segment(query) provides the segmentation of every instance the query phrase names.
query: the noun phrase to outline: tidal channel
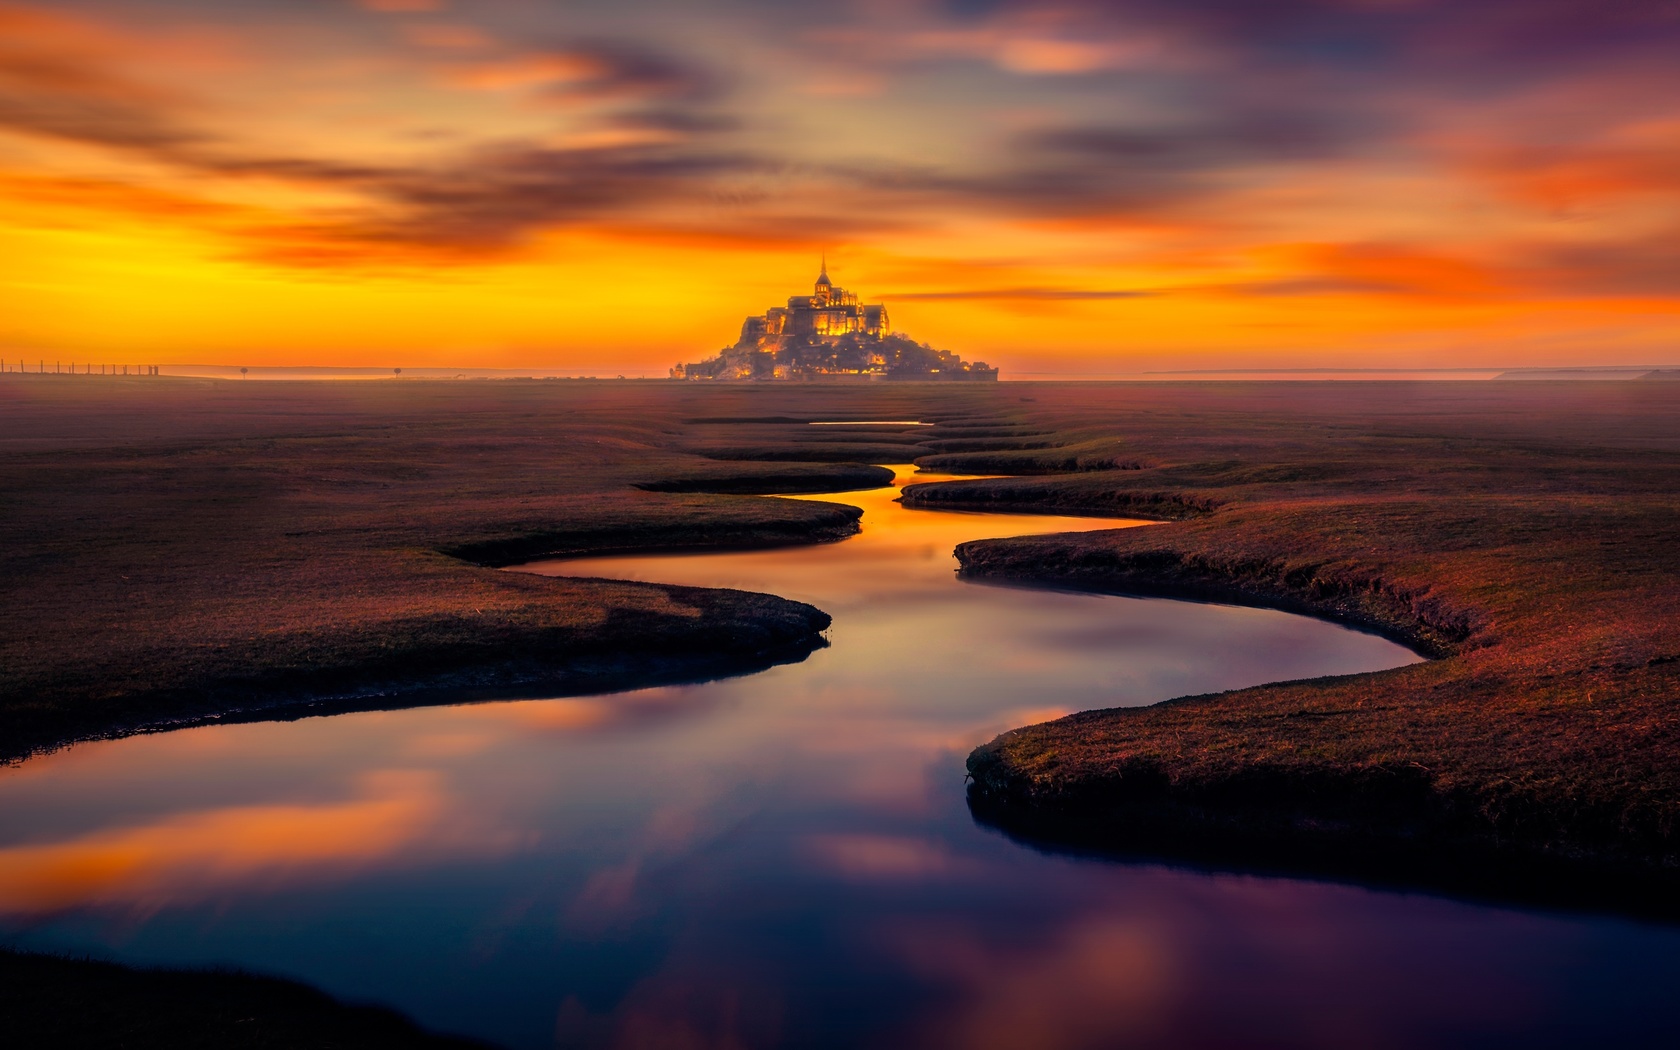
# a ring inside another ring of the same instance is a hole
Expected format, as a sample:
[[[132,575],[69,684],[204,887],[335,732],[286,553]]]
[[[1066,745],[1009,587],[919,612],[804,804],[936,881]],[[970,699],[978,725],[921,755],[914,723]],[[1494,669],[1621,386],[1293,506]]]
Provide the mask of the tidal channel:
[[[1613,918],[1545,913],[1346,885],[1037,852],[974,823],[964,797],[965,754],[1001,730],[1080,709],[1128,705],[1279,680],[1384,670],[1419,658],[1385,639],[1279,611],[968,584],[954,577],[953,545],[974,538],[1138,526],[1143,522],[906,510],[888,489],[823,497],[864,507],[862,534],[836,544],[772,551],[535,562],[522,571],[753,589],[809,602],[834,615],[829,646],[797,664],[699,685],[209,727],[81,745],[0,771],[0,938],[9,943],[149,965],[229,965],[303,980],[344,999],[389,1004],[428,1026],[519,1047],[1324,1047],[1661,1045],[1680,1028],[1680,929]]]

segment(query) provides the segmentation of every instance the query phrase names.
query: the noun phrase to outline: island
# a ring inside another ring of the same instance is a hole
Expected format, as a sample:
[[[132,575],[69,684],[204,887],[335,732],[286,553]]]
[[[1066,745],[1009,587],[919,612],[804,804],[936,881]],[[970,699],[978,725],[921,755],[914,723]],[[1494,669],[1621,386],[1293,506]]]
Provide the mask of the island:
[[[965,362],[958,356],[893,332],[885,304],[860,304],[857,294],[834,285],[827,274],[825,257],[812,294],[790,296],[785,307],[779,306],[744,320],[737,341],[708,360],[673,366],[670,378],[695,381],[876,379],[934,381],[997,381],[999,370],[982,362]]]

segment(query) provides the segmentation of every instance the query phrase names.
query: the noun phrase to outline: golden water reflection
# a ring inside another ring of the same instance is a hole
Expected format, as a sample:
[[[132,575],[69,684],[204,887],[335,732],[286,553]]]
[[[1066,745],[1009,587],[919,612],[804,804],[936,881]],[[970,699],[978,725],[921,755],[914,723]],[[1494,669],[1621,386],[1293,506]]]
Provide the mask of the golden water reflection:
[[[971,476],[918,472],[912,464],[898,464],[893,485],[879,489],[828,495],[796,495],[782,498],[844,502],[862,509],[861,533],[836,544],[704,555],[651,555],[538,561],[519,567],[523,571],[552,575],[599,577],[764,591],[817,604],[833,614],[875,602],[941,602],[941,585],[949,584],[956,565],[951,551],[965,540],[1136,527],[1155,524],[1141,519],[1102,518],[917,510],[896,503],[903,485],[977,480]],[[943,659],[946,654],[927,653],[923,659]]]

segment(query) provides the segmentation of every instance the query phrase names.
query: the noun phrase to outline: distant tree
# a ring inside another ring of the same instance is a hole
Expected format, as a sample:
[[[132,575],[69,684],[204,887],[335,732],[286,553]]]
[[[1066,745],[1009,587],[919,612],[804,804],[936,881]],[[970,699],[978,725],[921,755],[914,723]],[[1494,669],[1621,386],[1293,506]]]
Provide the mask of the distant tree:
[[[248,367],[241,367],[239,370],[241,374],[242,378],[248,378]]]
[[[400,368],[393,368],[393,376],[400,376],[402,369]]]

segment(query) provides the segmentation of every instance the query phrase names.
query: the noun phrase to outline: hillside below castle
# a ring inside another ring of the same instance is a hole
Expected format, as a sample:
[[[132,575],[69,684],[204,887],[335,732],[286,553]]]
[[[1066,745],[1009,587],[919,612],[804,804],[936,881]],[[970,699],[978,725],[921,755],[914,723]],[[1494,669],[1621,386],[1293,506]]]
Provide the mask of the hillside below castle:
[[[671,378],[693,380],[796,380],[850,378],[944,381],[996,381],[999,371],[981,362],[966,363],[956,354],[935,349],[892,331],[885,305],[860,303],[856,294],[833,285],[824,265],[811,295],[790,296],[785,307],[773,307],[762,315],[745,318],[737,342],[708,360],[672,367]]]

